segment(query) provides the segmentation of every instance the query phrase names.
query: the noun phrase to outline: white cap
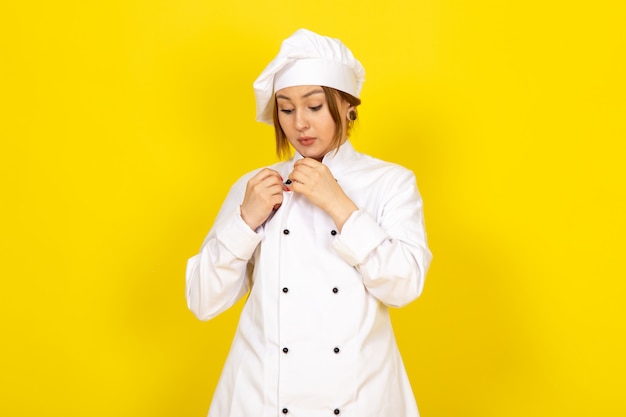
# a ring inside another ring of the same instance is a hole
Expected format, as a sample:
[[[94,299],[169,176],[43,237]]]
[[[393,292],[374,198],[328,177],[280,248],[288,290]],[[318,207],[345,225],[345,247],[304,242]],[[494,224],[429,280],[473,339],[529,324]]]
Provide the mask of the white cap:
[[[365,72],[363,66],[354,57],[352,53],[342,42],[337,39],[319,35],[306,29],[300,29],[291,36],[283,41],[279,53],[268,65],[254,83],[254,88],[256,100],[256,120],[273,126],[274,93],[283,88],[301,85],[319,85],[337,89],[358,98],[364,81]]]

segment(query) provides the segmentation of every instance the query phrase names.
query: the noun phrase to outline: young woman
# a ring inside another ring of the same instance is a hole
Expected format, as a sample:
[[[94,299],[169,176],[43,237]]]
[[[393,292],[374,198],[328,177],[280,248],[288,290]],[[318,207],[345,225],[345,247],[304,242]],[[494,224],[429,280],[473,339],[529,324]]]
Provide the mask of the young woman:
[[[277,153],[282,156],[295,149],[293,158],[246,174],[233,185],[199,253],[187,261],[187,304],[199,319],[208,321],[249,293],[242,311],[238,328],[209,411],[209,417],[316,417],[340,415],[362,417],[419,416],[415,401],[393,334],[387,307],[403,306],[420,296],[431,257],[424,230],[422,203],[412,171],[356,152],[347,137],[358,112],[359,96],[364,75],[363,67],[340,41],[301,29],[283,42],[281,50],[256,81],[257,120],[275,125]]]

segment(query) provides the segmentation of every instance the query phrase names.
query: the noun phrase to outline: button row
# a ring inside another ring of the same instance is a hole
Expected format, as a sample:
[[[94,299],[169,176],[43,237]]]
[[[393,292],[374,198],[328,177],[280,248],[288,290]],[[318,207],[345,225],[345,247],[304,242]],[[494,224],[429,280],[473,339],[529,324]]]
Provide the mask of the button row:
[[[337,354],[341,351],[339,347],[335,347],[333,350],[334,353]],[[290,351],[289,350],[287,347],[283,347],[282,351],[286,354]]]
[[[340,413],[340,409],[337,408],[333,410],[333,412],[335,415],[339,415]],[[282,411],[283,414],[288,414],[289,412],[290,411],[286,408],[283,408]]]
[[[290,230],[288,229],[284,229],[283,232],[284,235],[288,235],[290,234]],[[335,230],[331,230],[330,234],[333,236],[336,236],[338,232]]]
[[[336,294],[340,291],[339,290],[337,287],[334,287],[332,290],[333,293]],[[288,293],[289,289],[287,287],[283,287],[282,290],[283,293]]]

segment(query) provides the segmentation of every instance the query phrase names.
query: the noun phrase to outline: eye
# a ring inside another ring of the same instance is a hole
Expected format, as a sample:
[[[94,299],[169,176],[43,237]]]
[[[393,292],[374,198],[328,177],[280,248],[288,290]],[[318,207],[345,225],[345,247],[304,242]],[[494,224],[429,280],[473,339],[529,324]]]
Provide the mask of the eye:
[[[320,105],[311,107],[309,107],[310,110],[315,112],[321,110],[323,106],[321,103]]]
[[[288,115],[292,113],[293,111],[293,109],[280,109],[280,113],[281,112]]]

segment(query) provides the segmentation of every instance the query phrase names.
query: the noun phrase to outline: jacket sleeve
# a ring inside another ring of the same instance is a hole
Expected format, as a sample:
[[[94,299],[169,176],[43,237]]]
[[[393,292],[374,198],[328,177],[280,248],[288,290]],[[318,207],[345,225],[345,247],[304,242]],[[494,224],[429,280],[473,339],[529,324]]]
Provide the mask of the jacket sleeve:
[[[190,258],[187,263],[186,274],[186,298],[189,309],[201,320],[208,320],[216,316],[233,305],[247,293],[250,287],[252,269],[253,265],[252,260],[254,252],[262,238],[262,228],[255,232],[245,223],[241,217],[239,209],[246,183],[241,179],[231,189],[217,217],[213,227],[204,241],[198,254]]]
[[[392,183],[384,184],[383,203],[377,213],[369,213],[361,209],[354,212],[346,222],[333,244],[335,249],[345,261],[352,265],[361,273],[364,285],[372,295],[388,306],[401,307],[416,299],[422,292],[426,273],[430,264],[432,256],[428,248],[424,225],[422,200],[418,190],[413,172],[405,169],[401,169],[393,175]]]

